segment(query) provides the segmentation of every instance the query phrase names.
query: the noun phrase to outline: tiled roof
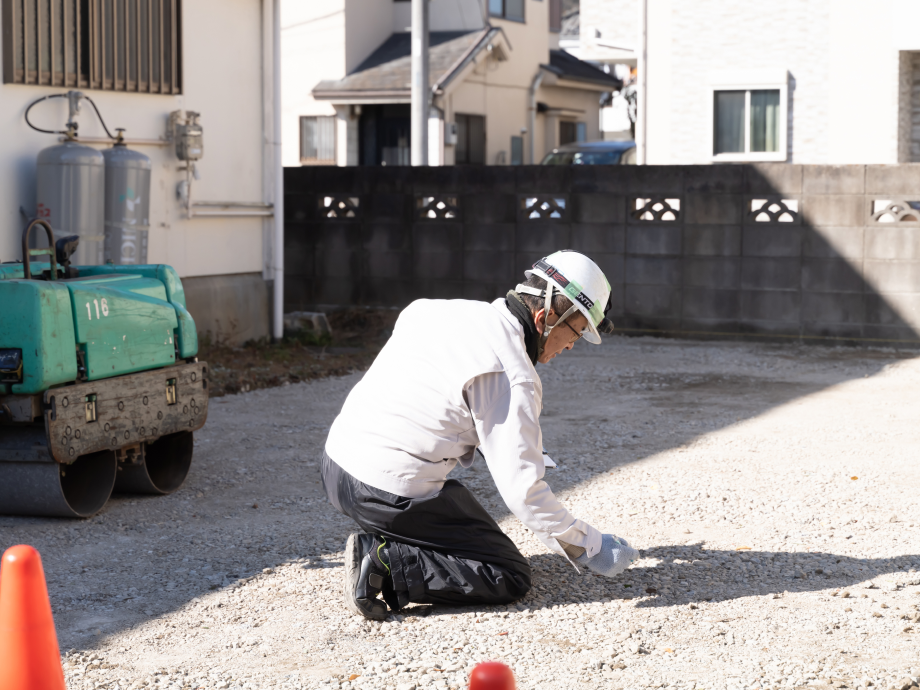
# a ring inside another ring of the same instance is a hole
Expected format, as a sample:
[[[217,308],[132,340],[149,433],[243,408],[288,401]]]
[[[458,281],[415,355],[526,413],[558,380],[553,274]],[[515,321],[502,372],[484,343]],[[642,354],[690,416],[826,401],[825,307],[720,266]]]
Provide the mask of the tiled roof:
[[[350,96],[375,95],[408,98],[411,92],[411,33],[394,33],[353,72],[340,80],[320,82],[313,90],[314,97],[322,99]],[[463,60],[492,29],[470,32],[429,32],[429,85],[440,83],[461,65]]]
[[[587,62],[581,60],[561,50],[550,50],[550,64],[542,66],[562,78],[568,80],[585,82],[607,87],[611,90],[619,90],[622,86],[622,82],[615,77],[601,70]]]

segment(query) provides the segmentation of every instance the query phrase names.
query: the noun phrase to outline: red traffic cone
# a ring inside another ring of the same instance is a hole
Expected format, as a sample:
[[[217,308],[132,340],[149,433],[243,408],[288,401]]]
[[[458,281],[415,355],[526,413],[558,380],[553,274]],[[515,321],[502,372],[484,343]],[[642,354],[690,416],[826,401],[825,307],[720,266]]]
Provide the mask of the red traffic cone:
[[[4,553],[0,567],[0,687],[4,690],[66,690],[59,650],[40,554],[32,546],[18,545],[10,548]]]
[[[469,690],[515,690],[516,685],[513,673],[509,667],[500,662],[491,661],[478,664],[471,672]]]

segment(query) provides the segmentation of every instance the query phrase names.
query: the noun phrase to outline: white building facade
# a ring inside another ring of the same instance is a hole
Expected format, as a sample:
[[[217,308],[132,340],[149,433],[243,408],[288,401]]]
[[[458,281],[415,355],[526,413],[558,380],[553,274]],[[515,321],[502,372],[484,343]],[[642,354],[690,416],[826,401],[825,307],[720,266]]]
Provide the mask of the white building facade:
[[[915,29],[920,19],[920,4],[911,0],[773,0],[768,7],[740,0],[647,0],[646,147],[648,164],[695,164],[728,161],[777,161],[806,164],[872,164],[920,162],[920,36]],[[635,13],[625,12],[640,35],[639,2],[634,2]]]

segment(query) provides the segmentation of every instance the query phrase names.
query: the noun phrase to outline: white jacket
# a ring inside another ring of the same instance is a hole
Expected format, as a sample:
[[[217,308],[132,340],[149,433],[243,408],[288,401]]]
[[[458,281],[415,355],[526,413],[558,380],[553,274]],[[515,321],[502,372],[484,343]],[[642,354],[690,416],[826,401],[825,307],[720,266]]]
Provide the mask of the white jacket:
[[[325,447],[328,456],[358,480],[385,491],[414,499],[435,495],[458,462],[469,467],[479,446],[507,507],[553,551],[565,555],[558,541],[586,548],[589,557],[600,551],[601,533],[569,513],[543,480],[542,435],[538,419],[542,408],[542,384],[526,353],[522,326],[500,298],[491,304],[464,300],[417,300],[401,313],[392,336],[363,378],[350,393],[331,428]]]

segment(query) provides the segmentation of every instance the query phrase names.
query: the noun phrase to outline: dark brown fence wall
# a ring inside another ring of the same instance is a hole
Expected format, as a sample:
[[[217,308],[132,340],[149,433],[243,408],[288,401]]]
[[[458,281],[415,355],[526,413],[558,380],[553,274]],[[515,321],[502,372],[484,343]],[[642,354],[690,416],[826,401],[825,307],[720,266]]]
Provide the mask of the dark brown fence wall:
[[[758,164],[713,166],[605,166],[289,168],[285,170],[285,312],[338,305],[404,306],[418,297],[493,300],[515,285],[534,261],[561,247],[587,253],[603,268],[613,288],[613,318],[617,325],[630,332],[650,330],[684,335],[733,334],[838,338],[920,345],[920,166],[812,166]]]

